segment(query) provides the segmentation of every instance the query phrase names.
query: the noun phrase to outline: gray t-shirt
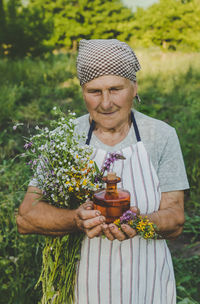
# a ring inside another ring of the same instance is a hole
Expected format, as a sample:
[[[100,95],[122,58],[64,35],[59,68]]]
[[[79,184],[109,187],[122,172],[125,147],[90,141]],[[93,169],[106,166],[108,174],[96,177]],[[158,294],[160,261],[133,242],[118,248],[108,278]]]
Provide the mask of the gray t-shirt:
[[[161,192],[166,192],[171,191],[188,189],[189,187],[182,155],[178,138],[175,129],[164,122],[145,115],[135,110],[133,110],[138,127],[141,139],[149,155],[153,165],[158,175],[160,183]],[[105,145],[93,133],[91,139],[90,144],[96,148],[100,148],[109,152],[115,152],[137,142],[133,126],[131,126],[128,135],[119,143],[114,146]],[[77,125],[75,131],[79,134],[88,133],[90,125],[89,120],[89,114],[82,116],[77,119]],[[32,179],[28,186],[37,186],[37,179]]]

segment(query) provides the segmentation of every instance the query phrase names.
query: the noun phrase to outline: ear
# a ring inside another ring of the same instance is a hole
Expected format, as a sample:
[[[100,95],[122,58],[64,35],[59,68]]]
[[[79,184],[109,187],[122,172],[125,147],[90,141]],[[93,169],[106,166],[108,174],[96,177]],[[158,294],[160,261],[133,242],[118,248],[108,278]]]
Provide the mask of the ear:
[[[138,91],[138,86],[137,82],[133,82],[134,90],[134,99]]]

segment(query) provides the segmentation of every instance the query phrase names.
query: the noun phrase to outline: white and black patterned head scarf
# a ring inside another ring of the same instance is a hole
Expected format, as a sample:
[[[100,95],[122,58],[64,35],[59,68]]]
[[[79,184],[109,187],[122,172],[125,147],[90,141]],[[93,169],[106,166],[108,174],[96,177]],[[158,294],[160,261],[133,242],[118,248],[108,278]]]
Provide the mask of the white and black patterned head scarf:
[[[135,54],[131,48],[124,42],[114,39],[95,39],[93,40],[81,40],[79,44],[79,53],[77,59],[77,71],[79,80],[81,85],[82,85],[94,79],[104,75],[115,75],[123,77],[128,79],[132,81],[136,81],[136,72],[141,68],[138,60]]]

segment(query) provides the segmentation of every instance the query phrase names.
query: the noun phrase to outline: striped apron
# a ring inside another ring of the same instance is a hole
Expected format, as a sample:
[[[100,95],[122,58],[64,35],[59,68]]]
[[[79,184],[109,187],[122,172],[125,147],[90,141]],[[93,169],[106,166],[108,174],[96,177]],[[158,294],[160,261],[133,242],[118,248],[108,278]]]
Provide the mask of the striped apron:
[[[176,304],[176,297],[175,282],[172,262],[170,253],[165,240],[146,240],[136,235],[134,238],[125,240],[121,242],[117,240],[111,241],[105,238],[97,237],[90,239],[86,237],[83,241],[82,245],[80,262],[77,269],[76,296],[75,304]],[[128,190],[131,194],[131,206],[135,206],[139,208],[142,214],[151,213],[159,209],[161,194],[158,177],[144,146],[141,140],[135,119],[132,112],[132,120],[138,142],[119,151],[126,159],[115,161],[113,171],[122,178],[120,187]],[[101,168],[107,156],[107,152],[100,149],[96,149],[92,158],[97,164]],[[90,129],[88,144],[92,133]]]

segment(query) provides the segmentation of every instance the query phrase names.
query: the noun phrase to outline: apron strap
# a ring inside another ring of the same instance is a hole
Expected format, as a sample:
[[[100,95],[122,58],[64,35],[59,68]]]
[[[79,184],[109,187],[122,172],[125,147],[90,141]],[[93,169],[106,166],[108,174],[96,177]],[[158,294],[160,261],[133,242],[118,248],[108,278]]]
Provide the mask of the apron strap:
[[[87,137],[86,143],[85,144],[89,145],[91,139],[92,133],[94,129],[95,125],[95,121],[93,119],[92,122],[91,122]]]
[[[131,121],[133,124],[134,129],[137,141],[141,141],[141,140],[138,128],[134,115],[134,114],[131,110]],[[91,139],[92,133],[94,129],[95,125],[95,121],[93,119],[92,122],[91,122],[87,137],[86,144],[89,145]]]
[[[134,129],[137,141],[137,142],[141,141],[141,139],[138,128],[134,115],[133,111],[131,111],[131,120],[133,124]]]

